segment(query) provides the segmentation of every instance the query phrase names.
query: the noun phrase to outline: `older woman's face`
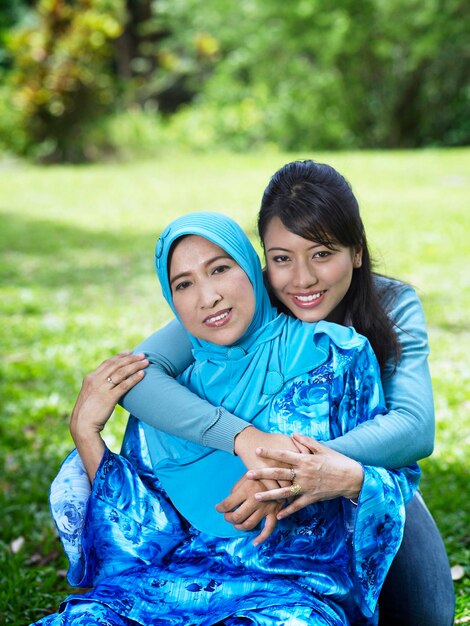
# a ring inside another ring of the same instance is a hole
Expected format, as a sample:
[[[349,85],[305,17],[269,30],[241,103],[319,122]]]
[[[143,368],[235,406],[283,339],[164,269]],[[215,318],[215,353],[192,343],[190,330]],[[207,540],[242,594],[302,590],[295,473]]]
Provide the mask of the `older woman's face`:
[[[353,269],[362,266],[362,251],[360,247],[356,249],[335,244],[333,249],[294,234],[285,227],[279,218],[275,216],[267,226],[264,241],[268,278],[274,294],[297,318],[307,322],[316,322],[322,320],[338,321],[335,315],[341,302],[348,291],[352,279]]]
[[[174,307],[182,323],[188,332],[197,338],[219,345],[230,345],[242,337],[248,328],[253,318],[255,310],[255,299],[252,284],[243,270],[224,250],[203,237],[192,235],[184,238],[176,245],[171,260],[169,277]]]

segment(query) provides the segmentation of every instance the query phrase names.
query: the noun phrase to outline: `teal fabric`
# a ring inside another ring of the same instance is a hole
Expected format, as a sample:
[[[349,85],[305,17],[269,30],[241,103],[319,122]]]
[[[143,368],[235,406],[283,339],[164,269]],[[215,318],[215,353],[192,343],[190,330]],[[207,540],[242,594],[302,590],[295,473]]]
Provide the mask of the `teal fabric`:
[[[245,334],[232,346],[219,346],[189,335],[195,361],[178,379],[181,383],[213,404],[222,405],[229,411],[244,416],[245,420],[265,430],[268,409],[273,396],[280,391],[285,382],[316,368],[328,359],[330,341],[346,349],[363,346],[365,340],[351,329],[325,322],[305,324],[296,319],[280,314],[271,305],[263,281],[262,271],[258,256],[242,229],[231,219],[220,214],[206,212],[190,214],[177,219],[166,228],[156,245],[156,266],[164,297],[175,313],[168,275],[168,258],[174,242],[185,235],[199,235],[211,241],[225,250],[244,270],[253,286],[255,297],[255,310],[253,319]],[[215,510],[215,505],[225,497],[245,470],[238,458],[209,448],[196,445],[146,427],[145,431],[149,442],[154,469],[178,510],[199,530],[219,536],[235,536],[240,533]]]
[[[389,468],[404,466],[432,453],[434,438],[434,413],[432,387],[428,363],[429,348],[424,315],[417,293],[411,286],[383,277],[376,277],[380,299],[387,305],[402,347],[402,356],[396,368],[389,363],[382,380],[388,413],[378,416],[330,442],[327,445],[362,463]],[[184,437],[190,441],[232,453],[234,436],[246,426],[246,421],[218,406],[213,406],[180,384],[174,378],[193,362],[191,345],[186,332],[178,322],[174,320],[141,343],[135,350],[146,352],[150,361],[143,380],[122,398],[123,407],[147,424],[174,435]],[[389,291],[393,297],[390,303]]]

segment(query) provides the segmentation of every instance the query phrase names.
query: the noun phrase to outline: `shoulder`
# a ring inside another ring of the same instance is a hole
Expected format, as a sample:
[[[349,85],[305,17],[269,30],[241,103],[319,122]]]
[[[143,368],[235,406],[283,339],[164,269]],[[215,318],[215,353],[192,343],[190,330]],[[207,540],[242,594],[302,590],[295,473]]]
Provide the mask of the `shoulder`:
[[[374,284],[377,291],[378,297],[381,304],[387,312],[390,317],[395,321],[405,311],[411,312],[413,310],[422,312],[422,306],[418,295],[415,288],[411,285],[395,279],[375,274],[374,277]]]
[[[409,284],[394,278],[389,277],[378,274],[374,274],[373,277],[375,288],[382,304],[388,304],[401,299],[405,294],[413,293],[417,297],[415,289]]]
[[[391,278],[376,275],[374,278],[378,289],[379,299],[393,322],[395,331],[402,348],[402,354],[408,350],[420,350],[425,354],[429,353],[428,338],[425,317],[421,302],[415,289],[410,285]]]

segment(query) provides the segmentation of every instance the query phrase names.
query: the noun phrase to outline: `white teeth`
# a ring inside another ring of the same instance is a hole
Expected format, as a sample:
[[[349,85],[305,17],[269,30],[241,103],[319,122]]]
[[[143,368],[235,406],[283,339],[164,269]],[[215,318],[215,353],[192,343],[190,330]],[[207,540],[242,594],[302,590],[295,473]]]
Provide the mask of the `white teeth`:
[[[313,294],[305,296],[295,296],[296,299],[302,302],[311,302],[319,298],[324,292],[320,292],[320,293]]]
[[[227,317],[229,313],[230,312],[225,312],[217,316],[210,318],[206,320],[206,323],[214,323],[219,321]]]

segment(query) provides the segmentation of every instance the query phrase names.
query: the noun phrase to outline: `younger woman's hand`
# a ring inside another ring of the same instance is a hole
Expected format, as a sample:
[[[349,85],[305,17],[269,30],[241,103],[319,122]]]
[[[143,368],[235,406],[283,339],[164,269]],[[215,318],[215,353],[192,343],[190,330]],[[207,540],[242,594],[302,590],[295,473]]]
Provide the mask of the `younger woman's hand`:
[[[99,367],[84,378],[81,389],[72,412],[70,423],[70,431],[77,449],[92,481],[104,450],[104,446],[100,433],[111,415],[120,397],[144,377],[143,369],[149,364],[143,353],[135,355],[129,352],[123,352],[103,362]]]
[[[247,469],[252,469],[262,467],[271,467],[280,466],[267,457],[262,457],[256,454],[256,448],[285,449],[296,453],[302,444],[296,442],[288,435],[277,433],[266,433],[251,425],[248,426],[235,437],[235,452],[241,459]],[[308,448],[301,451],[308,452]]]
[[[309,454],[274,449],[258,448],[257,454],[262,458],[277,462],[280,467],[272,468],[263,468],[251,470],[245,475],[251,480],[263,480],[290,481],[289,486],[257,493],[255,498],[260,501],[266,501],[293,498],[292,484],[297,484],[300,489],[299,495],[285,508],[278,513],[277,519],[282,519],[308,505],[317,501],[343,497],[356,500],[362,487],[363,477],[363,469],[359,463],[321,444],[309,437],[294,435],[292,439],[309,450]],[[294,474],[296,479],[291,481]]]

